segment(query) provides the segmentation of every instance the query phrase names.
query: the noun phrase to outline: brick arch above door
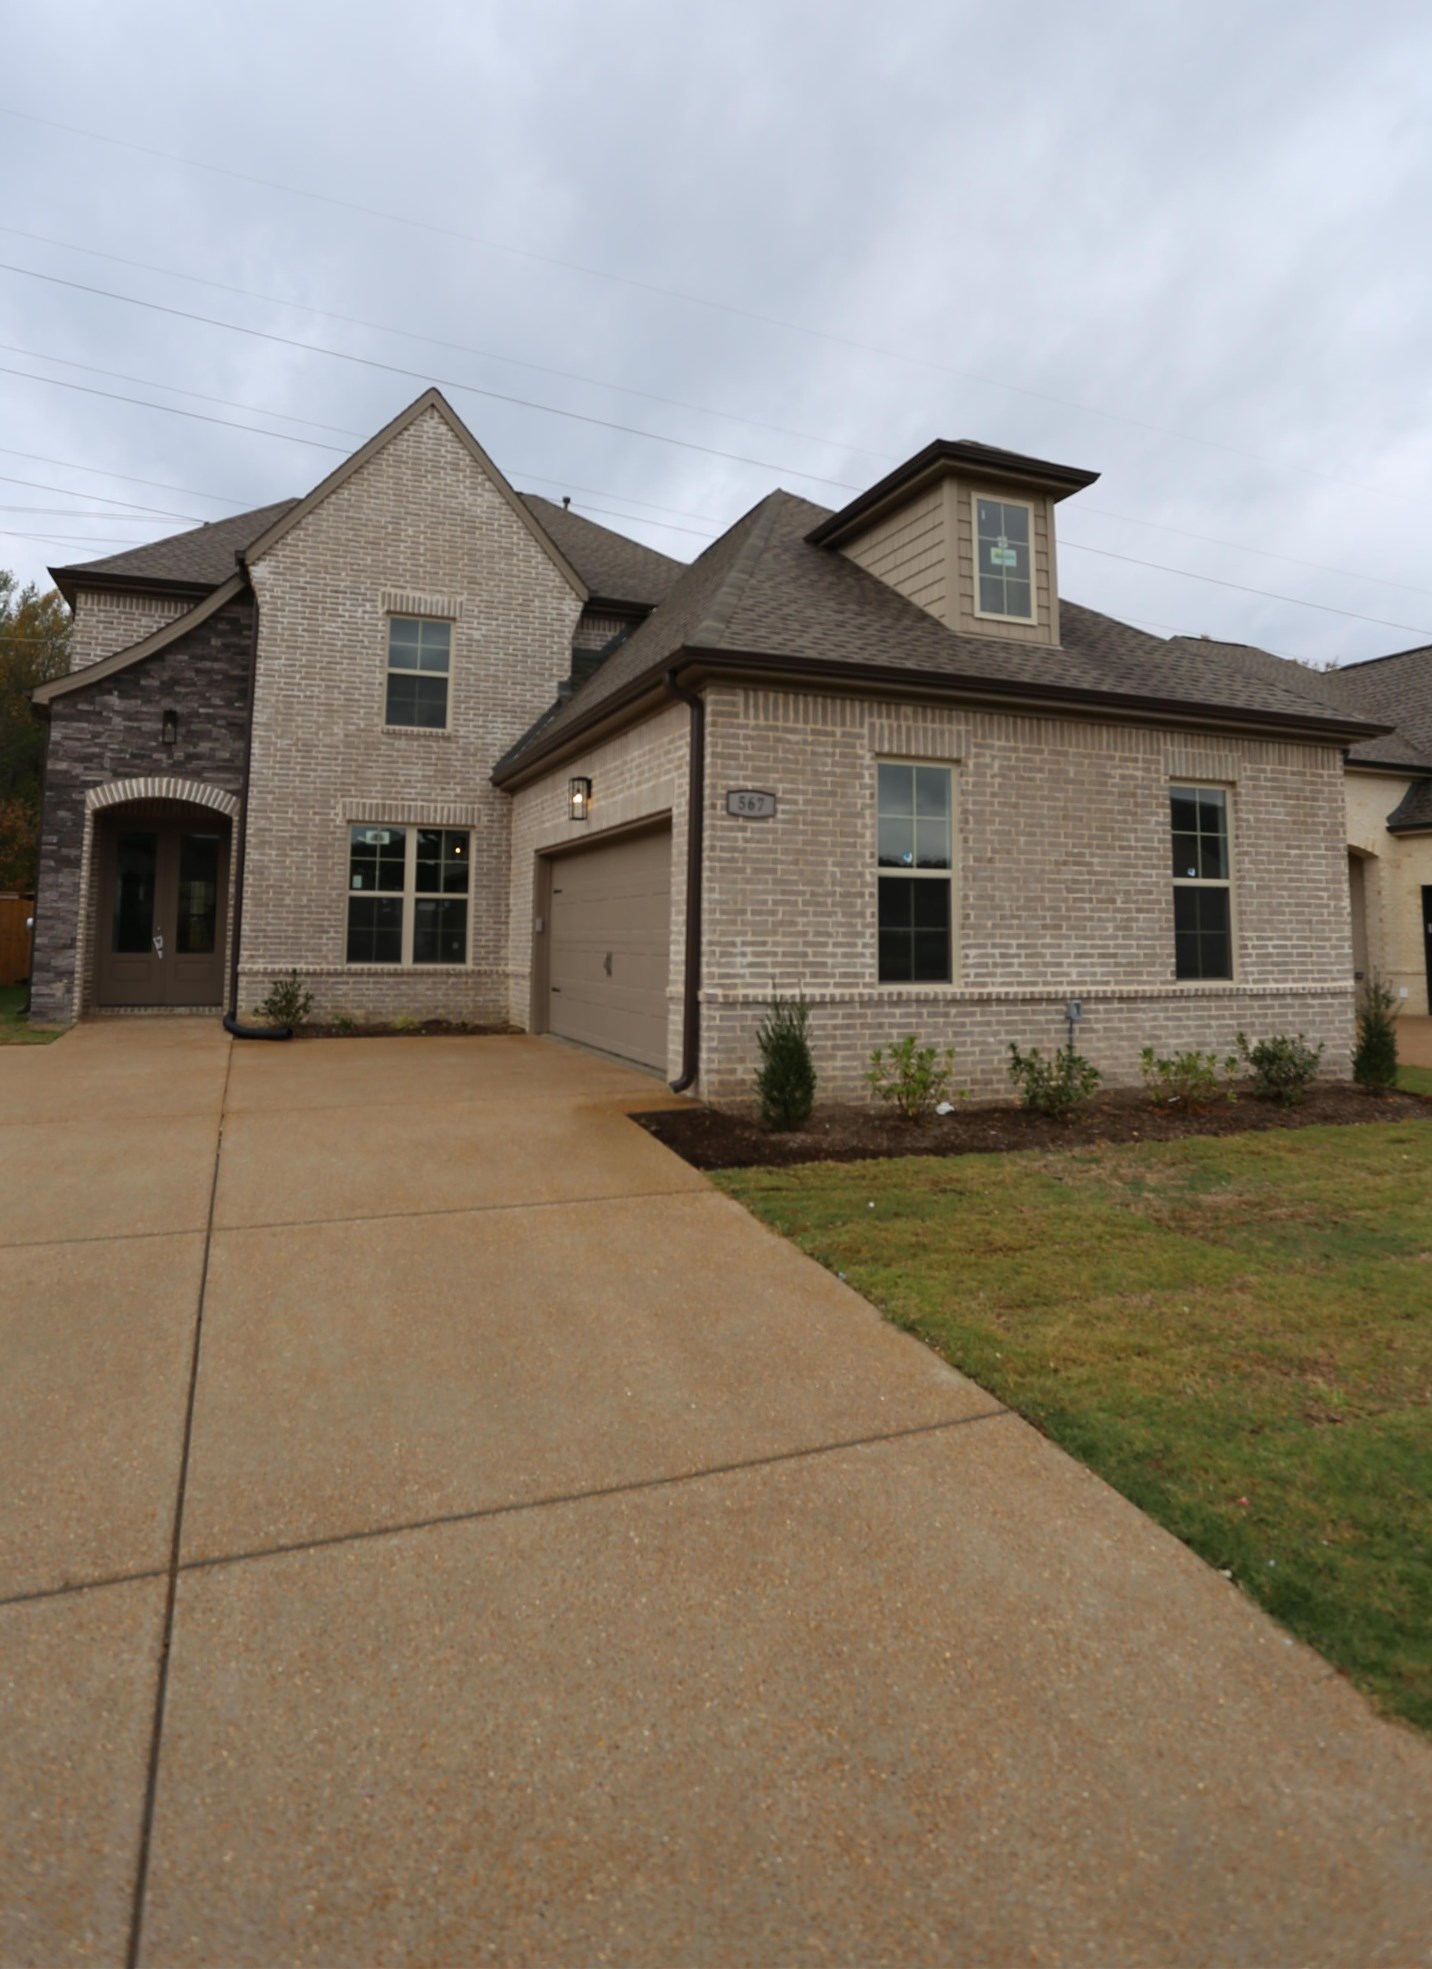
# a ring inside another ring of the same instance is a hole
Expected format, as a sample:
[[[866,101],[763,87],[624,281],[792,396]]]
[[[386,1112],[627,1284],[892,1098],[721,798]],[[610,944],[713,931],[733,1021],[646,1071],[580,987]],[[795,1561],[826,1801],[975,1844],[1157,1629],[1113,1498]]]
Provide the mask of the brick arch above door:
[[[241,802],[237,795],[202,782],[169,776],[147,776],[110,782],[90,788],[85,793],[85,809],[90,813],[112,806],[142,801],[173,800],[210,808],[237,820]]]
[[[86,789],[79,878],[80,905],[72,986],[74,1014],[78,1018],[93,1007],[95,830],[97,816],[108,809],[142,802],[171,801],[209,809],[229,819],[236,834],[243,805],[237,794],[204,782],[173,775],[146,775],[106,782]],[[230,853],[225,937],[233,938],[238,856]]]

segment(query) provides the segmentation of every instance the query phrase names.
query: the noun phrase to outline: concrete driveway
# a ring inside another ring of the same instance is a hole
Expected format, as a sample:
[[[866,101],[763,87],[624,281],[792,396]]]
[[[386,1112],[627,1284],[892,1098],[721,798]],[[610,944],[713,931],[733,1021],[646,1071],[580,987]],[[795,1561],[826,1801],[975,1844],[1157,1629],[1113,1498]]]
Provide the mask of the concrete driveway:
[[[82,1028],[50,1048],[0,1051],[0,1181],[5,1283],[0,1338],[0,1962],[13,1963],[278,1964],[1405,1964],[1432,1960],[1432,1747],[1375,1717],[1345,1684],[1137,1512],[701,1181],[624,1117],[662,1097],[652,1080],[542,1040],[360,1040],[232,1047],[209,1022],[128,1020]]]

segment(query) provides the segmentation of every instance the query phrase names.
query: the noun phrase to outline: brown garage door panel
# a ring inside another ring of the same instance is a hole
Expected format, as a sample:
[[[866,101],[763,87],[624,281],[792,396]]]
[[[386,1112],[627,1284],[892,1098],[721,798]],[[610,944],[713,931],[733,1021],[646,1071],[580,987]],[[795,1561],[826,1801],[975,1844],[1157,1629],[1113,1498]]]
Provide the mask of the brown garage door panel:
[[[667,988],[669,972],[671,835],[667,829],[557,859],[552,868],[549,967],[549,1028],[553,1033],[662,1069],[667,1057]]]

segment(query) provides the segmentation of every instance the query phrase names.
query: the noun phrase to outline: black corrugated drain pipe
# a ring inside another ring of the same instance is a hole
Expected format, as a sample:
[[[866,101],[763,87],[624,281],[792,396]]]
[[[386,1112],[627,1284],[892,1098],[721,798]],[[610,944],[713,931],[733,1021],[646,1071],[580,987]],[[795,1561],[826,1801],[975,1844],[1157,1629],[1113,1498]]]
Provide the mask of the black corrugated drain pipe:
[[[666,685],[672,696],[690,707],[689,777],[688,781],[682,1065],[681,1077],[669,1083],[673,1093],[686,1092],[696,1081],[699,1072],[702,927],[702,880],[704,837],[705,713],[704,698],[680,684],[676,667],[666,673]]]

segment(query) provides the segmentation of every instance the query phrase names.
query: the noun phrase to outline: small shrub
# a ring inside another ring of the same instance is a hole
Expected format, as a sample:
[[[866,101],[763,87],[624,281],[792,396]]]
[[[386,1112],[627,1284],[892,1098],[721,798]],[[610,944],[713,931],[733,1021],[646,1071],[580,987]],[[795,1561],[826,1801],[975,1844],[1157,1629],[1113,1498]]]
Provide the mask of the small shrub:
[[[1187,1051],[1167,1058],[1156,1057],[1153,1047],[1144,1047],[1141,1056],[1141,1070],[1145,1085],[1157,1107],[1182,1107],[1185,1111],[1198,1112],[1214,1103],[1221,1096],[1232,1102],[1236,1097],[1224,1078],[1234,1075],[1238,1065],[1237,1055],[1229,1055],[1221,1063],[1214,1052]]]
[[[913,1123],[922,1123],[947,1092],[953,1071],[953,1050],[946,1048],[943,1053],[933,1046],[921,1047],[914,1034],[890,1046],[887,1060],[886,1049],[875,1047],[865,1078],[879,1099],[893,1102],[903,1117]]]
[[[335,1014],[331,1021],[331,1029],[335,1034],[346,1036],[353,1034],[357,1029],[357,1021],[353,1015],[345,1013]]]
[[[813,1107],[816,1079],[809,1041],[809,1007],[802,995],[792,1000],[775,996],[756,1036],[763,1061],[756,1080],[762,1123],[775,1132],[801,1127],[809,1118]]]
[[[389,1022],[392,1032],[403,1033],[415,1030],[419,1023],[415,1016],[403,1013],[398,1013]]]
[[[258,1008],[258,1013],[272,1024],[290,1027],[301,1025],[307,1020],[313,1004],[312,995],[302,985],[298,973],[294,969],[286,978],[276,979]]]
[[[1367,985],[1357,1015],[1357,1041],[1353,1066],[1355,1081],[1371,1091],[1386,1091],[1395,1085],[1397,1072],[1396,1021],[1399,1005],[1392,987],[1374,973]]]
[[[1321,1044],[1315,1049],[1309,1047],[1302,1032],[1296,1036],[1276,1035],[1252,1045],[1241,1031],[1236,1037],[1238,1053],[1251,1070],[1254,1094],[1261,1098],[1275,1099],[1287,1106],[1299,1105],[1316,1075],[1324,1050]]]
[[[1087,1103],[1102,1079],[1101,1072],[1083,1056],[1075,1052],[1071,1043],[1046,1059],[1036,1047],[1024,1054],[1011,1042],[1010,1075],[1026,1108],[1056,1119],[1066,1119]]]

